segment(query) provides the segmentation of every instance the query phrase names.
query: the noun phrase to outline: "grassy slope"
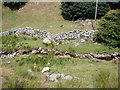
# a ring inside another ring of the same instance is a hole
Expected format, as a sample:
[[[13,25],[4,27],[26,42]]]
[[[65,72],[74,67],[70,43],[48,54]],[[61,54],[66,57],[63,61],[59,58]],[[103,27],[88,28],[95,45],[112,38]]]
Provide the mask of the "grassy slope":
[[[92,53],[112,53],[119,50],[118,48],[114,48],[110,47],[110,49],[108,46],[102,45],[94,45],[93,43],[89,44],[90,43],[84,44],[81,43],[79,46],[75,47],[74,44],[75,46],[74,42],[72,45],[71,43],[67,44],[65,43],[60,45],[59,46],[55,45],[55,48],[61,51],[66,51],[73,52],[81,54]],[[41,47],[48,48],[50,47],[45,47],[45,45],[43,44],[41,39],[39,39],[35,41],[33,40],[27,40],[22,42],[27,43],[28,43],[28,46],[29,44],[31,48],[35,48],[38,47],[36,48]]]
[[[19,57],[9,60],[11,63],[9,64],[5,64],[6,60],[7,62],[8,60],[4,59],[3,64],[3,77],[7,80],[6,84],[3,80],[3,87],[15,87],[19,84],[20,85],[24,85],[23,87],[29,88],[33,87],[34,88],[39,87],[37,88],[44,87],[49,87],[66,88],[66,87],[73,88],[79,88],[77,87],[84,88],[98,88],[96,87],[108,88],[112,87],[116,88],[118,84],[117,82],[118,78],[118,67],[116,64],[109,62],[99,63],[87,60],[88,59],[82,59],[64,58],[59,58],[55,57],[50,60],[46,59],[48,60],[46,62],[45,57],[40,59],[39,56],[31,56],[29,57]],[[81,79],[77,80],[70,80],[72,81],[62,80],[60,78],[58,83],[57,83],[49,81],[39,84],[39,82],[43,82],[45,79],[40,78],[44,76],[45,75],[41,73],[41,71],[45,65],[46,67],[48,62],[50,62],[50,74],[53,73],[63,73],[66,75],[70,75],[74,77],[78,77]],[[26,72],[30,69],[30,68],[34,71],[31,73]],[[33,67],[34,67],[35,63],[36,63],[37,68],[35,69],[31,68]],[[25,81],[28,81],[28,84],[26,85],[27,82]],[[36,62],[40,60],[41,60],[40,62]],[[42,66],[42,63],[46,63],[44,64]],[[24,83],[19,83],[22,81]],[[9,74],[10,76],[10,77],[8,76]],[[25,58],[23,59],[20,58]],[[33,62],[34,60],[34,64]]]
[[[92,53],[112,53],[119,50],[119,48],[114,48],[103,45],[104,44],[98,45],[94,45],[94,43],[80,43],[80,45],[76,47],[75,48],[75,43],[77,43],[77,42],[76,40],[73,44],[70,40],[69,42],[71,43],[66,43],[66,41],[63,41],[62,44],[58,45],[58,46],[55,44],[54,43],[55,47],[54,48],[59,50],[61,51],[65,51],[77,53],[81,54]],[[11,47],[12,49],[16,47],[17,45],[17,48],[21,48],[24,49],[24,46],[31,46],[27,49],[32,48],[37,48],[41,47],[45,48],[49,48],[51,47],[47,47],[43,44],[42,40],[44,40],[39,38],[36,40],[34,40],[34,38],[25,37],[24,35],[24,37],[20,37],[20,36],[16,38],[17,37],[13,37],[7,36],[8,37],[4,37],[2,41],[4,42],[6,41],[8,43],[9,42],[10,47],[14,41],[17,40],[16,45],[15,43],[15,47]],[[7,46],[9,45],[7,44],[3,44],[2,47],[2,48],[11,49]],[[58,40],[57,44],[59,42]],[[8,45],[6,46],[4,45]]]
[[[25,85],[24,87],[30,88],[33,87],[82,87],[86,88],[89,87],[93,88],[98,87],[117,87],[118,67],[118,66],[110,62],[100,63],[98,63],[92,62],[86,59],[75,59],[71,58],[71,59],[62,58],[60,62],[56,56],[56,60],[50,60],[52,61],[50,62],[55,64],[50,66],[50,73],[61,73],[68,74],[72,76],[76,76],[80,78],[80,80],[76,81],[67,81],[62,80],[58,83],[51,82],[47,82],[40,84],[37,82],[42,81],[41,77],[42,77],[41,71],[44,66],[46,66],[46,64],[43,66],[40,65],[40,63],[37,63],[37,66],[41,68],[40,69],[37,73],[36,71],[33,72],[34,76],[32,76],[32,73],[27,74],[27,70],[33,66],[33,62],[32,64],[28,64],[25,59],[24,65],[20,66],[19,67],[19,62],[21,62],[21,57],[16,57],[13,59],[8,60],[4,59],[3,62],[3,67],[2,65],[3,72],[2,76],[6,79],[6,84],[3,80],[3,87],[16,87],[16,83],[20,85]],[[16,28],[30,26],[28,27],[38,28],[42,30],[46,30],[50,29],[52,30],[48,30],[52,33],[59,33],[63,31],[63,32],[75,29],[75,25],[76,26],[73,22],[64,20],[60,15],[59,3],[27,3],[26,6],[25,6],[18,11],[12,11],[6,7],[3,6],[3,31],[6,31],[11,29],[12,28]],[[54,47],[60,49],[63,51],[67,50],[70,51],[72,50],[68,48],[70,47],[74,49],[75,53],[97,53],[97,52],[101,53],[105,52],[110,53],[119,49],[112,49],[108,47],[103,45],[85,44],[80,44],[80,46],[74,48],[74,44],[64,44],[62,45]],[[36,41],[29,38],[26,40],[21,39],[24,37],[19,37],[21,41],[17,43],[18,45],[22,42],[24,43],[28,43],[29,46],[33,48],[38,47],[44,47],[41,41],[41,39],[36,40]],[[11,63],[9,64],[5,64],[6,61],[11,61]],[[62,28],[61,29],[60,25],[64,25],[66,27]],[[38,57],[33,55],[32,59],[37,58],[35,57]],[[28,82],[27,86],[26,84],[26,79]],[[80,26],[77,26],[76,28],[80,28]],[[51,25],[54,26],[50,28]],[[106,78],[107,73],[108,75]],[[110,77],[109,74],[110,72]],[[24,78],[22,77],[25,76]]]
[[[3,31],[6,31],[12,29],[10,28],[14,28],[29,27],[38,28],[42,30],[47,30],[52,33],[59,33],[69,31],[75,29],[84,29],[84,30],[86,29],[91,30],[92,28],[91,26],[85,27],[81,27],[80,25],[76,24],[73,23],[75,22],[64,20],[61,15],[60,4],[59,2],[44,2],[36,3],[34,2],[30,3],[30,2],[28,3],[23,7],[19,10],[17,11],[11,11],[8,7],[4,7],[4,5],[2,10],[3,18],[3,24],[2,22],[3,27]],[[59,27],[62,25],[64,25],[64,27]]]

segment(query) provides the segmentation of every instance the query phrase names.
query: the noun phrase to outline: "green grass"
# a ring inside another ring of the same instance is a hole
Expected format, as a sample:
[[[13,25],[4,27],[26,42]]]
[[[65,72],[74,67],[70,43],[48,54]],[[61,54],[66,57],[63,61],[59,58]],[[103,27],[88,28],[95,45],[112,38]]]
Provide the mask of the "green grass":
[[[2,62],[2,76],[4,79],[2,82],[4,88],[19,88],[17,87],[24,88],[55,88],[117,88],[118,86],[118,65],[115,64],[111,62],[107,62],[99,63],[86,59],[70,58],[61,58],[49,56],[44,56],[33,55],[26,57],[20,56],[22,57],[16,57],[12,59],[3,59]],[[41,30],[46,30],[54,34],[63,32],[67,32],[76,29],[86,30],[85,29],[91,30],[92,28],[91,26],[83,27],[78,24],[74,24],[74,22],[65,20],[62,18],[59,3],[46,3],[48,2],[42,3],[32,3],[28,2],[24,7],[17,11],[12,11],[7,7],[2,6],[2,23],[2,31],[7,31],[13,28],[15,29],[24,27],[28,27],[37,28]],[[2,47],[0,44],[0,48],[4,50],[8,50],[9,52],[13,49],[17,48],[26,49],[37,48],[41,47],[46,48],[50,48],[45,46],[42,42],[43,39],[35,38],[31,38],[24,36],[21,37],[7,36],[2,38]],[[60,45],[58,46],[55,45],[54,49],[58,49],[61,51],[67,51],[81,54],[92,53],[111,53],[120,49],[118,48],[114,48],[103,45],[104,44],[98,45],[94,45],[94,43],[91,43],[81,44],[77,47],[75,47],[73,43],[66,44],[65,41]],[[42,69],[47,66],[48,61],[49,63],[50,61],[50,74],[53,73],[63,73],[67,75],[75,76],[80,78],[81,79],[77,80],[74,79],[70,81],[66,80],[62,80],[60,78],[58,83],[48,81],[45,82],[45,79],[42,77],[45,77],[45,75],[41,73]],[[28,69],[32,69],[33,72],[31,73],[28,72]],[[6,65],[6,61],[11,61],[11,63]],[[65,27],[60,27],[62,25]],[[33,67],[36,65],[36,68]],[[99,21],[98,19],[97,22]]]
[[[27,3],[24,7],[19,10],[13,11],[11,11],[8,7],[2,6],[2,31],[7,31],[13,28],[15,29],[20,28],[27,27],[31,27],[37,29],[37,28],[41,30],[45,30],[50,32],[54,34],[63,32],[67,32],[75,29],[87,30],[85,29],[91,30],[93,29],[91,25],[89,26],[87,26],[83,27],[78,24],[74,24],[74,22],[72,21],[64,20],[61,15],[60,4],[61,3],[39,3],[39,5],[35,5],[37,4],[33,2],[31,3]],[[60,27],[62,25],[65,27]],[[31,11],[31,7],[32,5],[32,9]]]
[[[72,43],[66,44],[64,41],[64,43],[57,46],[56,44],[54,48],[60,50],[61,51],[65,51],[72,52],[80,54],[93,53],[112,53],[116,51],[119,51],[119,48],[113,48],[102,44],[100,45],[94,45],[94,43],[89,44],[91,43],[82,44],[82,42],[79,46],[75,47],[74,45],[76,44],[70,44]],[[33,40],[29,39],[21,42],[28,43],[28,45],[32,48],[37,48],[41,47],[45,48],[49,48],[50,47],[46,47],[42,42],[42,39]]]
[[[3,87],[9,87],[6,85],[10,85],[15,87],[19,86],[20,87],[30,87],[34,88],[47,87],[51,88],[55,87],[60,88],[80,88],[102,88],[117,88],[118,86],[118,81],[117,83],[118,77],[118,65],[115,64],[111,62],[98,63],[98,62],[91,61],[87,59],[81,59],[67,58],[63,58],[53,57],[50,61],[47,57],[49,56],[44,56],[44,57],[33,55],[34,56],[24,57],[17,57],[13,59],[9,60],[4,59],[3,62],[3,77],[9,81],[5,85],[3,81]],[[50,62],[50,74],[53,73],[63,73],[66,75],[70,75],[74,77],[78,77],[81,79],[76,80],[74,79],[70,81],[66,80],[62,80],[60,78],[58,83],[57,83],[50,81],[44,82],[43,84],[44,79],[40,79],[45,75],[41,73],[41,71],[46,65],[47,67],[47,62]],[[26,72],[32,67],[30,67],[35,65],[36,63],[37,68],[41,68],[38,70],[36,69],[31,73]],[[5,64],[6,61],[11,61],[11,63],[9,64]],[[16,80],[16,84],[12,81]],[[21,65],[20,64],[21,62],[25,63]],[[36,61],[37,59],[37,63]],[[24,84],[23,82],[24,80]],[[39,84],[38,82],[39,80]],[[32,83],[32,87],[31,85]]]
[[[118,48],[114,48],[103,45],[104,44],[98,45],[94,45],[93,43],[89,44],[90,43],[84,44],[80,44],[79,46],[75,47],[74,44],[70,44],[72,43],[68,44],[64,44],[56,47],[59,49],[59,47],[61,51],[67,51],[81,54],[92,53],[113,53],[114,51],[118,51],[119,49]]]
[[[64,20],[62,16],[61,15],[60,4],[58,1],[57,3],[53,2],[46,2],[42,3],[44,2],[37,3],[33,2],[29,2],[23,7],[19,9],[21,10],[11,11],[9,8],[2,5],[2,31],[7,31],[13,28],[15,29],[19,28],[30,27],[37,29],[37,28],[41,30],[45,30],[50,32],[54,34],[63,32],[67,32],[75,29],[88,30],[93,30],[92,25],[88,26],[83,26],[82,28],[82,26],[78,24],[74,24],[74,22],[72,21]],[[119,12],[120,11],[119,9],[117,10],[112,10],[107,13],[115,12]],[[101,20],[97,20],[97,24],[99,21]],[[98,23],[96,27],[99,27]],[[62,25],[65,27],[60,27]],[[32,6],[32,10],[31,8]]]
[[[63,43],[57,46],[58,45],[54,44],[55,45],[54,49],[57,49],[63,52],[64,51],[72,52],[80,54],[95,53],[112,53],[116,51],[119,51],[119,48],[115,48],[107,46],[103,44],[99,45],[94,45],[94,43],[87,43],[85,44],[81,43],[80,45],[76,47],[75,46],[74,47],[75,43],[64,43],[67,41],[63,41],[65,42],[61,42]],[[42,40],[44,39],[36,38],[32,37],[32,38],[24,36],[18,36],[20,37],[12,36],[5,36],[7,37],[2,37],[2,46],[1,46],[3,50],[11,50],[17,48],[25,49],[40,48],[38,47],[49,48],[50,50],[50,47],[46,47],[43,43]],[[78,43],[78,41],[75,42]],[[57,42],[59,42],[58,40]]]

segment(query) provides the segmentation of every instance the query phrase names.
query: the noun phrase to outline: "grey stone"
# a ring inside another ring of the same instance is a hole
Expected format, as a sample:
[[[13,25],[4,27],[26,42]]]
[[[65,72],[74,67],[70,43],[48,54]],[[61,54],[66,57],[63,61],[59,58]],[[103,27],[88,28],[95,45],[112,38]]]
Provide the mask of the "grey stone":
[[[60,74],[59,74],[54,73],[50,75],[50,80],[53,81],[58,82],[58,80],[56,79],[60,78]]]
[[[83,39],[81,39],[81,43],[84,43],[86,41]]]
[[[68,75],[64,77],[64,79],[71,80],[72,80],[72,76]]]
[[[64,79],[65,75],[66,74],[61,73],[60,77],[61,75],[61,79]]]
[[[79,46],[79,43],[75,43],[75,47]]]
[[[6,56],[10,59],[12,59],[14,56],[15,55],[9,54]]]
[[[51,69],[49,67],[45,67],[44,69],[43,67],[42,73],[47,72]]]
[[[79,79],[81,78],[75,77],[73,78],[75,79]]]
[[[38,50],[41,51],[42,50],[42,46],[41,48],[40,46]]]
[[[49,77],[49,73],[47,72],[43,73],[48,77]]]
[[[35,54],[40,52],[37,50],[32,50],[32,52],[30,53]]]
[[[10,64],[12,62],[8,61],[7,60],[6,64]]]
[[[50,63],[46,64],[49,65],[50,65]]]
[[[112,55],[106,54],[92,54],[94,58],[104,60],[112,60],[112,58],[113,60]]]
[[[52,43],[51,42],[51,39],[49,38],[45,38],[43,41],[43,43],[48,44]]]
[[[27,71],[31,73],[33,71],[31,69],[27,69],[29,70]]]

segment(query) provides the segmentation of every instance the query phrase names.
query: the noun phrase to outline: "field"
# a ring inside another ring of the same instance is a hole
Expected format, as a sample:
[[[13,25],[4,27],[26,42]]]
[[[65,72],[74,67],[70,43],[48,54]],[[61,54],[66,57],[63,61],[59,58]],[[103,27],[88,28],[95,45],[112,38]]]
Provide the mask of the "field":
[[[76,40],[68,40],[64,41],[65,40],[61,41],[63,43],[59,45],[55,44],[54,45],[54,49],[57,49],[61,51],[67,51],[76,53],[80,54],[95,53],[112,53],[116,51],[119,51],[119,48],[117,48],[109,47],[103,44],[97,45],[94,44],[94,42],[88,43],[90,42],[82,43],[78,43],[80,42]],[[17,48],[26,49],[30,50],[29,49],[42,47],[47,49],[50,48],[49,46],[47,47],[44,45],[42,41],[43,41],[43,39],[37,38],[32,37],[32,38],[24,36],[25,37],[18,36],[20,37],[10,36],[5,36],[7,37],[3,37],[2,41],[3,43],[2,47],[4,51],[5,49],[7,50],[11,48]],[[75,47],[76,42],[77,43],[81,44],[79,46]],[[14,46],[14,41],[16,41],[15,45]],[[61,42],[59,41],[55,42],[57,43]],[[5,46],[8,45],[12,47]],[[68,43],[65,42],[68,41]]]
[[[31,27],[37,29],[37,28],[41,30],[45,30],[50,32],[54,34],[63,32],[67,32],[75,29],[90,30],[92,30],[93,29],[91,25],[87,27],[83,27],[78,24],[76,24],[72,21],[64,20],[61,15],[60,5],[61,4],[57,2],[55,3],[51,3],[53,2],[48,3],[44,2],[46,3],[40,2],[42,3],[28,3],[22,8],[18,11],[14,11],[10,12],[12,11],[7,7],[3,6],[2,13],[3,20],[2,23],[3,27],[2,31],[6,31],[11,29],[13,28],[15,29],[25,27]],[[65,27],[61,27],[62,24]],[[31,9],[32,7],[32,11]]]
[[[33,54],[28,56],[26,55],[15,56],[15,57],[10,59],[0,58],[0,65],[2,68],[2,75],[0,72],[0,78],[2,81],[2,88],[118,88],[119,84],[118,83],[118,64],[113,63],[113,61],[100,62],[96,62],[89,59],[83,59],[64,56],[63,57],[55,56],[54,54],[46,55],[39,55]],[[45,30],[53,34],[59,34],[59,33],[71,31],[79,29],[82,30],[93,30],[92,25],[87,26],[83,26],[73,21],[64,20],[64,19],[61,15],[60,3],[58,2],[52,2],[48,3],[48,2],[35,3],[28,2],[23,7],[18,10],[13,10],[13,11],[3,5],[2,6],[2,32],[10,30],[13,28],[14,29],[22,28],[26,27],[30,27],[44,31]],[[27,36],[26,35],[20,36],[11,35],[7,36],[0,36],[1,40],[2,39],[0,47],[2,51],[6,51],[9,53],[18,49],[19,50],[30,50],[42,47],[42,48],[54,50],[60,50],[60,52],[64,52],[67,51],[71,53],[84,54],[88,54],[92,53],[97,54],[105,54],[105,53],[109,54],[120,51],[120,48],[116,47],[108,46],[102,43],[98,43],[89,40],[84,43],[80,43],[80,39],[60,40],[56,41],[56,44],[55,42],[52,49],[49,45],[47,47],[43,42],[44,39]],[[58,82],[50,80],[50,77],[46,76],[49,72],[49,75],[55,74],[59,74],[63,73],[63,74],[72,76],[72,80],[60,79],[62,78],[57,78]],[[50,69],[48,73],[42,73],[43,68],[46,68],[44,67],[49,67]],[[97,19],[97,27],[99,27],[99,24],[98,24],[101,19]],[[118,11],[116,10],[110,10],[109,13]],[[80,44],[77,47],[76,44]]]
[[[8,61],[12,61],[11,62],[10,64],[6,64],[6,63],[8,60],[3,60],[3,74],[4,78],[3,83],[3,87],[12,88],[22,87],[27,88],[44,88],[48,87],[53,88],[53,87],[58,88],[102,88],[109,88],[114,87],[114,88],[118,87],[118,82],[117,84],[118,76],[118,66],[115,64],[110,62],[100,63],[95,62],[85,59],[81,59],[65,58],[61,58],[55,57],[49,60],[47,56],[42,57],[40,56],[31,56],[27,57],[17,57]],[[69,81],[70,80],[63,80],[58,78],[58,82],[46,81],[45,75],[41,73],[42,68],[46,66],[49,66],[50,68],[50,74],[55,73],[63,73],[67,75],[72,75],[70,76],[81,78],[79,79],[73,79]],[[33,72],[28,72],[29,69],[33,70],[31,71]],[[49,61],[50,65],[46,65]],[[36,65],[36,68],[33,67]],[[11,77],[7,76],[10,75]]]

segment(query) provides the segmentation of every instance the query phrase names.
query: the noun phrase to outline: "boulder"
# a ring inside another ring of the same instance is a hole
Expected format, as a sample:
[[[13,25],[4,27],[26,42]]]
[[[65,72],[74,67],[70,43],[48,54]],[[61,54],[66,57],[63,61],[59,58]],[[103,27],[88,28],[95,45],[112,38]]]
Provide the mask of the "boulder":
[[[49,73],[47,72],[43,73],[48,77],[49,77]]]
[[[38,50],[41,51],[42,50],[42,46],[41,48],[40,46]]]
[[[22,52],[23,56],[24,54],[28,54],[30,52],[26,51],[24,51]]]
[[[98,55],[100,54],[96,55],[94,55],[94,59],[95,58],[103,60],[112,60],[113,59],[111,55],[107,54]]]
[[[84,43],[86,41],[83,39],[81,39],[81,43]]]
[[[65,55],[70,55],[70,53],[66,51],[65,50]]]
[[[61,79],[64,79],[65,75],[66,74],[61,73],[60,77],[61,75]]]
[[[79,79],[81,78],[75,77],[73,78],[75,79]]]
[[[50,75],[50,80],[53,81],[58,82],[58,80],[56,79],[60,78],[60,74],[56,74],[54,73]]]
[[[8,59],[7,55],[1,55],[1,58],[5,58]]]
[[[28,69],[28,72],[32,72],[32,70],[30,69]]]
[[[0,52],[0,57],[2,54],[2,52]]]
[[[56,43],[57,47],[59,44],[60,43]]]
[[[68,75],[64,77],[64,79],[71,80],[72,80],[72,76]]]
[[[16,56],[16,52],[15,53],[14,51],[13,56]]]
[[[49,54],[44,50],[46,49],[41,49],[43,50],[39,52],[42,54]]]
[[[55,55],[60,55],[60,51],[54,51]]]
[[[14,56],[15,55],[9,54],[6,56],[10,59],[12,59]]]
[[[37,50],[32,50],[32,52],[30,53],[35,54],[39,53],[39,51]]]
[[[7,60],[6,64],[10,64],[12,62],[8,61]]]
[[[50,65],[50,63],[46,64],[49,65]]]
[[[76,54],[72,53],[68,54],[72,57],[76,58]]]
[[[89,54],[85,54],[85,56],[84,54],[85,58],[92,59],[94,57]]]
[[[113,60],[114,63],[116,64],[120,64],[120,57],[115,57]]]
[[[46,55],[48,55],[48,53],[49,52],[45,51],[41,54]]]
[[[115,56],[120,57],[120,52]]]
[[[47,72],[50,70],[49,67],[45,67],[44,69],[43,67],[42,73]]]
[[[74,47],[75,45],[75,47],[79,46],[79,43],[75,43]]]
[[[51,42],[51,38],[45,38],[43,41],[43,43],[48,44],[52,43]]]
[[[6,51],[1,52],[2,56],[4,54],[5,55],[10,54]]]

